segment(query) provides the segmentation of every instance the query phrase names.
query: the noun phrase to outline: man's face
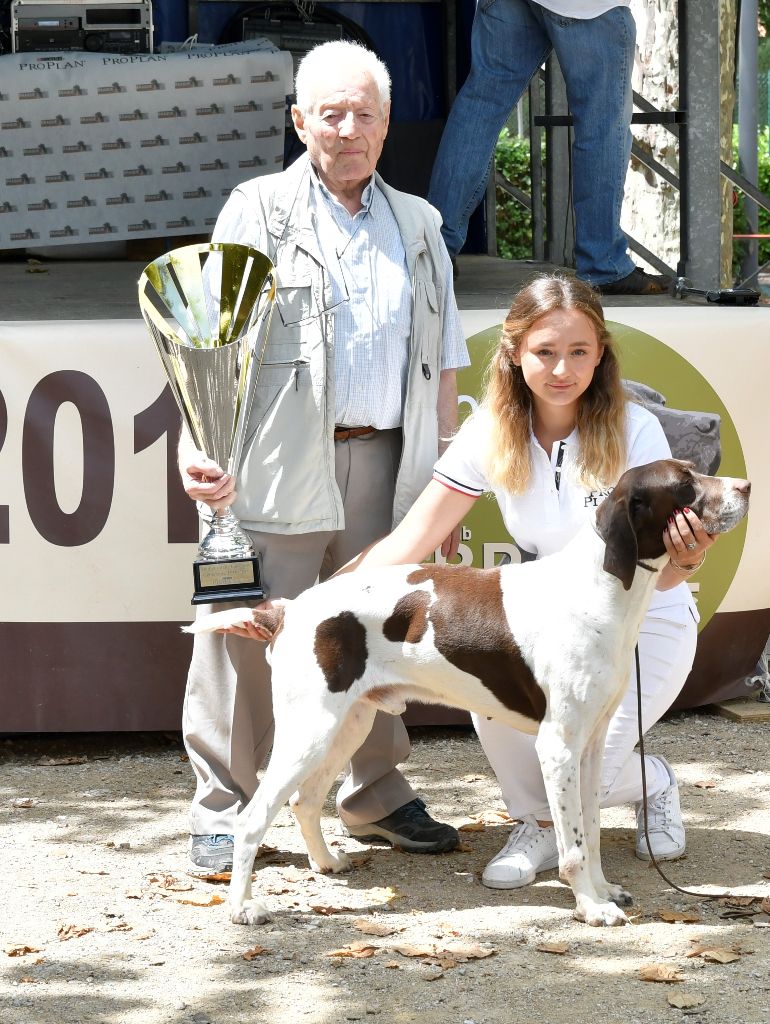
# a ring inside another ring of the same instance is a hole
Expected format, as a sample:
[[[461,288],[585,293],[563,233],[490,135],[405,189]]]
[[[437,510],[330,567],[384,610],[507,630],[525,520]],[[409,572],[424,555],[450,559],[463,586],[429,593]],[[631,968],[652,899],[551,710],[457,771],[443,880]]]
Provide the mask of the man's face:
[[[379,158],[388,129],[390,103],[382,105],[376,83],[369,73],[331,72],[319,84],[310,112],[303,114],[296,105],[292,107],[292,116],[298,136],[305,145],[321,179],[333,195],[339,197],[363,188],[371,176]]]

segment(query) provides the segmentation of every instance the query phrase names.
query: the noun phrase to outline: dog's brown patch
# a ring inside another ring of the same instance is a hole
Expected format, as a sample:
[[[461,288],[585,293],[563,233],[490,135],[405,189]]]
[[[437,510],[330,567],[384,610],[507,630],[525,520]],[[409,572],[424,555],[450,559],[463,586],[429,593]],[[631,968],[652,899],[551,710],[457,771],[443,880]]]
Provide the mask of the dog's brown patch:
[[[427,612],[430,596],[426,591],[413,591],[398,600],[391,615],[383,622],[383,634],[386,639],[393,642],[418,643],[426,633],[428,621]]]
[[[365,670],[367,658],[366,631],[364,626],[352,612],[346,611],[320,622],[315,631],[314,651],[330,692],[340,692],[348,690],[357,679],[361,678]]]
[[[255,624],[261,627],[270,634],[270,644],[274,644],[277,637],[282,630],[284,625],[285,609],[282,605],[276,607],[262,610],[254,609],[252,615],[253,620]]]
[[[416,584],[432,581],[436,598],[428,610],[428,619],[434,628],[436,649],[455,667],[479,679],[505,707],[535,721],[542,721],[546,707],[545,696],[529,667],[524,660],[510,630],[503,606],[499,569],[483,570],[460,566],[434,566],[414,570],[407,578],[407,583]]]

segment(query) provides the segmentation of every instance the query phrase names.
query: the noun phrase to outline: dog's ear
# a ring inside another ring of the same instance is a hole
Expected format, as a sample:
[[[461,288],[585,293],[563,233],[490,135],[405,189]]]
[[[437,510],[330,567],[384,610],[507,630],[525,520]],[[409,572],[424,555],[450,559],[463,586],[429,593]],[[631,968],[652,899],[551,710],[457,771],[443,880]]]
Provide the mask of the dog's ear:
[[[631,588],[637,565],[638,555],[637,537],[632,517],[631,503],[628,492],[618,487],[600,504],[596,517],[597,530],[605,543],[604,570],[619,579],[627,592]]]

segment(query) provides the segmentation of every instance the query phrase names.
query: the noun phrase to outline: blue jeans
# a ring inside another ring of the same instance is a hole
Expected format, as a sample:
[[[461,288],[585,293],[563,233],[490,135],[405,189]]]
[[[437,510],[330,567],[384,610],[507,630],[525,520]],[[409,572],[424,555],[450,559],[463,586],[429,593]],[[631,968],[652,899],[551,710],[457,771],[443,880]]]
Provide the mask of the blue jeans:
[[[428,199],[441,213],[444,223],[442,232],[450,254],[457,255],[465,240],[469,217],[484,195],[498,135],[533,75],[553,50],[556,54],[565,79],[569,107],[574,119],[572,151],[572,193],[576,232],[575,257],[578,276],[599,285],[619,280],[634,270],[620,222],[626,171],[630,155],[632,99],[631,77],[635,42],[635,24],[628,8],[617,7],[594,19],[576,19],[556,14],[529,0],[479,0],[472,28],[470,73],[455,101],[446,124],[432,174]]]

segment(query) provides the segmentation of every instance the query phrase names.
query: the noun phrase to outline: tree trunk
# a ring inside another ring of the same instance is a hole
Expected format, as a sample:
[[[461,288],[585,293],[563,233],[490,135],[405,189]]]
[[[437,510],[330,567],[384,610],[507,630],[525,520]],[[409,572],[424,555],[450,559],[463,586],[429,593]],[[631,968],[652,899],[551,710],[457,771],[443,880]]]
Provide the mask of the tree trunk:
[[[679,105],[678,55],[678,29],[676,7],[668,0],[631,0],[631,10],[637,26],[637,46],[633,80],[633,89],[660,110],[677,110]],[[632,156],[627,178],[623,215],[623,229],[675,270],[679,259],[679,191]],[[720,90],[721,110],[714,115],[720,117],[721,135],[721,158],[732,164],[732,120],[735,97],[734,80],[734,52],[736,24],[736,0],[720,0]],[[678,176],[679,172],[679,152],[677,138],[663,125],[639,125],[632,130],[637,145]],[[722,178],[722,223],[721,260],[723,284],[730,284],[732,277],[732,190],[727,180]],[[691,17],[698,17],[697,5],[690,4]]]

